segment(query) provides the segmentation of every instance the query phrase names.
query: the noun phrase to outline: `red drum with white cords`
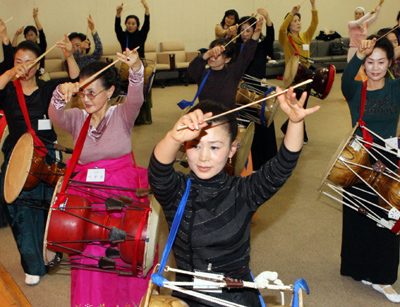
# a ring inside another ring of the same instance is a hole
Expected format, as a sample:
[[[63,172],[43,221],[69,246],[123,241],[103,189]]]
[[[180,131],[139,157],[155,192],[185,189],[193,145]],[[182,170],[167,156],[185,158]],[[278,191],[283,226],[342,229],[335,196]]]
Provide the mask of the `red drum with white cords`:
[[[56,201],[62,184],[62,177],[56,186],[48,215],[44,238],[44,260],[46,264],[51,262],[56,252],[71,255],[81,254],[80,257],[91,257],[83,252],[88,244],[97,243],[111,245],[112,249],[106,248],[104,256],[99,259],[99,267],[106,270],[110,268],[106,265],[113,262],[113,258],[120,258],[125,264],[129,264],[128,269],[125,265],[120,268],[118,263],[111,269],[128,274],[136,273],[137,268],[141,268],[144,277],[153,266],[157,246],[159,217],[161,208],[153,196],[150,204],[143,203],[127,206],[121,218],[114,218],[107,214],[102,215],[92,210],[92,203],[85,197],[72,194],[66,194],[66,202],[58,205]],[[129,199],[121,198],[123,202],[129,204]]]

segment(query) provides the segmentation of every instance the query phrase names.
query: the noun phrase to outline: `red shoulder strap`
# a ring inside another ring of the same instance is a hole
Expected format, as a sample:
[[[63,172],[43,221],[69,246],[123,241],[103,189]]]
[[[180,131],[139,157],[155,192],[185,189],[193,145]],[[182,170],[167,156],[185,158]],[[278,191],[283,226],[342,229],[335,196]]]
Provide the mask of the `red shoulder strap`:
[[[13,83],[16,89],[19,104],[23,114],[28,130],[27,132],[31,134],[32,135],[35,147],[35,151],[42,157],[46,156],[46,155],[48,151],[47,149],[41,140],[37,137],[36,132],[32,129],[30,120],[22,87],[22,86],[19,79],[16,79]]]
[[[292,45],[295,51],[295,54],[293,55],[299,55],[299,53],[293,40],[289,35],[288,38]]]
[[[366,101],[367,87],[367,81],[364,81],[361,95],[361,100],[360,117],[358,121],[358,123],[363,135],[363,138],[366,142],[371,143],[373,142],[373,139],[369,132],[365,129],[366,125],[364,121],[362,119],[364,114]],[[373,147],[367,144],[365,145],[368,149],[369,148]]]
[[[73,172],[81,154],[82,150],[88,131],[90,121],[91,117],[90,113],[88,117],[86,120],[83,125],[76,143],[73,152],[70,162],[65,175],[63,181],[60,191],[57,197],[57,199],[55,203],[56,206],[65,202],[66,200],[66,195],[65,191],[68,184],[71,176]]]

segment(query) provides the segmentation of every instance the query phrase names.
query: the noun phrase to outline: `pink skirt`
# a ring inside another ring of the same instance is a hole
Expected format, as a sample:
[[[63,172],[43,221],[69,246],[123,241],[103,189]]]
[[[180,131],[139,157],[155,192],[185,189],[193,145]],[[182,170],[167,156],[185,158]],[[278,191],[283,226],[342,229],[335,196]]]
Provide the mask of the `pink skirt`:
[[[92,270],[73,268],[71,270],[71,306],[91,306],[95,307],[102,306],[135,306],[135,304],[139,304],[147,289],[150,276],[149,273],[146,278],[141,277],[123,276],[113,273],[103,272]],[[141,188],[148,188],[148,184],[147,169],[135,166],[132,162],[131,155],[127,155],[117,159],[103,160],[82,165],[77,165],[75,169],[78,174],[71,180],[75,181],[86,182],[87,174],[88,170],[96,168],[101,169],[105,169],[105,181],[97,184],[118,187],[119,188],[108,188],[103,191],[95,190],[91,188],[85,188],[86,190],[96,194],[89,194],[72,186],[68,188],[68,193],[84,196],[90,200],[96,208],[95,211],[102,215],[108,214],[104,207],[104,199],[110,197],[110,193],[114,194],[116,199],[121,194],[138,201],[148,203],[147,197],[143,198],[136,197],[135,191],[129,191],[117,189],[123,187],[132,189]],[[98,242],[94,242],[87,245],[83,253],[83,255],[105,256],[105,250],[111,245],[98,244]],[[98,259],[85,258],[81,259],[82,255],[69,257],[72,264],[80,264],[91,265],[95,268],[97,267]],[[117,212],[109,213],[109,215],[115,218],[119,218],[124,214],[122,210]],[[121,259],[116,259],[117,262],[123,263]],[[155,264],[157,261],[157,254],[155,258]]]

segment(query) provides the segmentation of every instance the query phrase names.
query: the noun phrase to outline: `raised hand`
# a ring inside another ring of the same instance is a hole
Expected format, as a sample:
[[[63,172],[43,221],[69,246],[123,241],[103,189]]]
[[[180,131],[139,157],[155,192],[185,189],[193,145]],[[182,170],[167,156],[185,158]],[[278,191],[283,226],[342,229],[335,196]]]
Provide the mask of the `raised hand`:
[[[89,16],[87,20],[88,20],[88,26],[89,28],[92,32],[92,34],[95,28],[95,25],[91,15],[89,13]]]
[[[210,118],[213,114],[211,112],[204,114],[201,110],[197,109],[194,111],[186,114],[179,119],[176,123],[173,128],[169,133],[173,140],[180,144],[193,139],[200,135],[201,130],[207,126],[208,126],[208,123],[204,121],[206,118]],[[186,126],[188,127],[184,129],[180,129]]]
[[[136,49],[131,50],[128,48],[122,53],[117,53],[118,57],[118,59],[122,62],[126,64],[135,71],[141,70],[140,69],[142,64],[138,53],[137,50],[140,47],[134,48]]]
[[[80,89],[79,84],[79,82],[74,83],[68,82],[66,83],[64,83],[59,86],[59,90],[62,95],[64,101],[67,102],[71,101],[72,98],[74,94],[78,93]]]
[[[118,5],[116,9],[116,13],[117,17],[120,17],[123,10],[123,3],[120,4],[122,5]]]

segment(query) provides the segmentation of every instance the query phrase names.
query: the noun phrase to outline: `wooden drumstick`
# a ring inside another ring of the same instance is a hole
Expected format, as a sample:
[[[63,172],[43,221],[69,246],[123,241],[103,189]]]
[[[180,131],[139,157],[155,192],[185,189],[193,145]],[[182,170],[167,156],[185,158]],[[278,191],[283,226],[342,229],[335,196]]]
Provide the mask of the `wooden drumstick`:
[[[12,17],[9,18],[9,19],[4,22],[4,24],[5,24],[14,18]]]
[[[92,81],[99,75],[106,70],[114,65],[120,61],[118,58],[117,60],[111,63],[105,67],[88,78],[78,85],[81,89],[83,87]],[[136,51],[138,50],[140,46],[138,46],[132,51]]]
[[[223,46],[225,47],[229,45],[231,43],[238,37],[248,29],[253,26],[253,25],[257,23],[258,20],[255,21],[255,22],[241,32],[237,35],[230,41],[226,44]]]
[[[383,35],[379,37],[376,41],[377,41],[386,36],[390,33],[397,29],[398,27],[399,29],[400,24],[398,25]]]
[[[235,108],[217,115],[211,117],[203,120],[206,122],[210,121],[216,118],[232,113],[259,103],[266,100],[273,98],[285,93],[290,89],[288,88],[279,93],[274,94],[256,101],[254,101],[245,105]],[[314,81],[311,78],[307,80],[292,86],[290,87],[296,88],[310,83]],[[178,131],[183,130],[188,128],[188,126],[183,126],[177,129]]]

